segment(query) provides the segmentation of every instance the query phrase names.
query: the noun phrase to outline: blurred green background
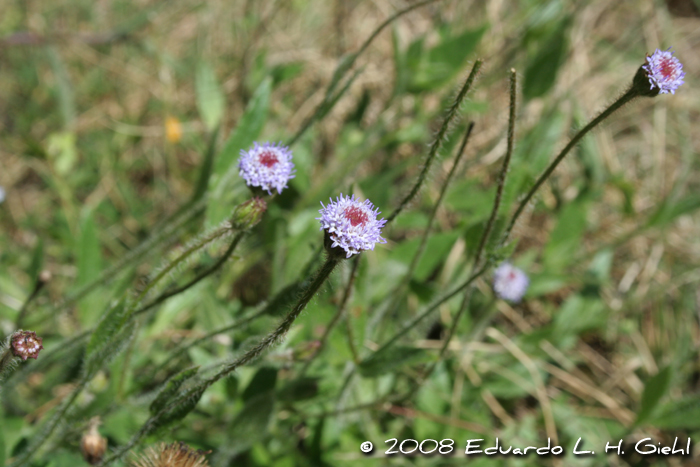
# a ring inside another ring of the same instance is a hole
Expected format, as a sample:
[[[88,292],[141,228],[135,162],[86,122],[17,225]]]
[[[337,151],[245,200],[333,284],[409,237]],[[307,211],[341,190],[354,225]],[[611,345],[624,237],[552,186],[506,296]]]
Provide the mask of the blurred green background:
[[[603,455],[604,443],[649,438],[671,445],[675,437],[700,443],[700,216],[698,147],[700,8],[693,0],[615,2],[550,0],[437,1],[404,15],[382,31],[358,59],[331,106],[323,99],[338,63],[357,50],[386,18],[412,3],[404,0],[133,1],[119,0],[2,1],[0,17],[0,184],[7,194],[0,206],[0,332],[11,334],[42,270],[52,275],[24,312],[20,323],[45,339],[40,359],[24,363],[1,390],[0,465],[23,451],[78,379],[85,349],[76,336],[95,325],[115,296],[143,284],[144,278],[201,230],[220,223],[247,194],[235,168],[239,151],[257,141],[291,141],[297,172],[288,189],[271,201],[264,219],[220,271],[144,316],[129,347],[87,384],[55,434],[35,455],[31,465],[58,467],[83,465],[79,442],[91,416],[99,416],[111,449],[126,443],[148,417],[149,404],[166,378],[195,364],[209,370],[245,350],[271,330],[285,310],[264,305],[285,296],[319,260],[318,202],[349,192],[368,198],[387,216],[413,184],[444,112],[477,57],[486,63],[419,197],[383,233],[390,242],[362,255],[346,311],[307,370],[304,364],[336,313],[351,273],[351,261],[335,273],[296,323],[285,343],[210,389],[190,416],[142,444],[177,440],[208,451],[210,465],[462,465],[466,439],[484,438],[515,446],[543,446],[553,436],[565,449],[565,458],[475,457],[471,465],[527,466],[532,465],[699,465],[700,450],[681,458]],[[560,166],[516,227],[513,262],[532,277],[526,300],[516,306],[492,299],[489,276],[482,278],[445,357],[410,399],[395,401],[435,359],[461,298],[450,300],[404,336],[390,359],[370,359],[374,352],[436,298],[464,278],[492,206],[498,172],[506,146],[509,69],[517,69],[519,88],[515,151],[498,223],[500,229],[517,201],[575,131],[623,91],[648,53],[671,46],[686,68],[686,84],[675,94],[632,102],[587,137]],[[205,209],[78,301],[64,302],[166,225],[199,189],[205,190]],[[437,216],[426,250],[412,275],[408,294],[390,299],[414,256],[465,126],[476,122],[470,144]],[[456,439],[457,455],[383,457],[389,439]],[[221,246],[207,250],[180,273],[186,278],[217,260]],[[498,313],[485,335],[470,340],[474,324],[492,306]],[[572,456],[571,451],[579,436],[595,456]],[[210,180],[198,186],[208,153],[213,156]],[[367,439],[375,444],[373,457],[365,457],[358,448]],[[230,325],[260,309],[259,317],[231,330]],[[322,112],[305,133],[298,133],[321,105]]]

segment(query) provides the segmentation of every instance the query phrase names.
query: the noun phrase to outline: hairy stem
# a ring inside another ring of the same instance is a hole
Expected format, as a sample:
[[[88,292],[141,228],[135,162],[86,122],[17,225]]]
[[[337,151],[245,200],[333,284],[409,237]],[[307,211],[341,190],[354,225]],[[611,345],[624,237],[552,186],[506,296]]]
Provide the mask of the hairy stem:
[[[299,372],[299,377],[305,375],[314,359],[322,352],[332,331],[343,315],[347,307],[347,305],[354,284],[360,259],[360,255],[357,255],[353,260],[353,262],[348,282],[344,290],[342,298],[336,313],[326,328],[323,335],[319,341],[319,345],[311,356],[307,360],[302,368]]]
[[[481,238],[474,260],[474,267],[478,266],[496,220],[498,213],[513,151],[514,145],[515,122],[517,97],[517,75],[515,70],[511,68],[510,89],[510,100],[509,119],[507,139],[507,148],[502,167],[499,175],[496,196],[491,214]],[[458,320],[459,319],[455,319],[455,324]]]
[[[184,285],[168,291],[164,292],[152,301],[140,308],[134,311],[134,315],[142,313],[162,303],[168,299],[185,291],[195,285],[202,280],[217,271],[231,256],[245,234],[245,232],[240,232],[235,235],[231,243],[226,251],[218,261]]]
[[[452,122],[457,115],[460,107],[467,93],[471,88],[483,64],[483,60],[476,60],[468,77],[459,92],[451,107],[449,108],[442,124],[434,140],[429,149],[428,155],[426,159],[418,179],[409,193],[404,198],[392,214],[387,217],[387,223],[391,222],[413,199],[416,195],[427,177],[432,164],[442,146],[443,142]]]
[[[357,59],[368,47],[384,28],[403,15],[413,10],[439,0],[425,0],[411,5],[404,9],[397,12],[382,23],[370,36],[357,51],[343,58],[337,66],[332,78],[326,90],[325,96],[312,115],[306,119],[298,131],[290,140],[287,145],[290,146],[294,145],[320,116],[327,114],[348,86],[334,94],[335,89],[344,76],[352,67]]]
[[[319,270],[292,309],[280,323],[276,329],[269,334],[257,345],[238,358],[227,364],[218,372],[182,394],[158,413],[150,418],[131,439],[128,443],[120,448],[108,458],[102,461],[99,466],[109,465],[121,458],[132,448],[138,444],[141,439],[159,427],[162,420],[166,420],[169,415],[180,407],[188,404],[189,410],[193,409],[203,394],[209,387],[235,370],[255,359],[265,351],[284,338],[294,322],[330,275],[338,264],[339,260],[329,256]]]
[[[559,164],[574,146],[589,132],[617,110],[635,98],[640,96],[639,91],[632,87],[612,104],[577,133],[564,148],[538,179],[518,206],[507,227],[500,243],[504,244],[508,239],[513,228],[519,217],[536,192],[546,180],[553,172]]]

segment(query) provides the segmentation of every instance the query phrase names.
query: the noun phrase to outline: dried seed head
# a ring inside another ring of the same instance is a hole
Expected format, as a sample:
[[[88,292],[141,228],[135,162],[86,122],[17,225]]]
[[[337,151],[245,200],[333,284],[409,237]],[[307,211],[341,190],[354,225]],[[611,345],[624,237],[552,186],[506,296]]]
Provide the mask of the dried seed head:
[[[183,442],[178,443],[164,444],[160,444],[155,447],[150,447],[139,457],[130,463],[130,467],[210,467],[205,457],[210,451],[193,450]]]
[[[34,331],[16,331],[11,337],[11,346],[13,354],[18,357],[22,358],[22,360],[27,360],[27,358],[32,358],[36,359],[41,349],[43,349],[42,338],[37,336]]]
[[[98,430],[98,428],[100,421],[99,417],[95,417],[90,420],[90,424],[88,430],[83,435],[81,442],[81,450],[85,461],[92,465],[94,465],[100,462],[106,451],[107,447],[107,439],[101,436]]]

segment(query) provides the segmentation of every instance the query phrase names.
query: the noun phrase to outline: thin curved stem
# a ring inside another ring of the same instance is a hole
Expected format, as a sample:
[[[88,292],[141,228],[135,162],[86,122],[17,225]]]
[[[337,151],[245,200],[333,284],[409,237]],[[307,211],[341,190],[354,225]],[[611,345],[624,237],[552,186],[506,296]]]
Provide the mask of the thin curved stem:
[[[429,307],[422,313],[416,317],[407,325],[403,328],[384,344],[375,353],[379,352],[391,346],[399,339],[405,335],[424,319],[428,316],[444,303],[452,298],[460,292],[471,285],[471,284],[486,271],[486,265],[470,276],[467,280],[439,299]]]
[[[420,244],[414,256],[403,281],[404,285],[408,283],[413,275],[416,267],[422,256],[438,210],[441,205],[447,190],[465,151],[466,146],[474,127],[474,122],[470,122],[464,135],[457,155],[449,172],[445,180],[442,184],[438,198],[433,207],[430,214],[428,223],[422,235]]]
[[[536,182],[519,205],[504,233],[501,244],[504,244],[508,239],[513,228],[519,217],[536,192],[556,168],[568,153],[585,135],[618,109],[635,98],[640,96],[639,91],[632,87],[627,91],[611,105],[589,123],[575,135],[543,173]]]
[[[515,70],[511,68],[510,89],[510,98],[509,119],[507,139],[507,148],[502,167],[499,176],[496,196],[491,214],[481,238],[474,260],[474,267],[478,266],[496,220],[500,206],[503,192],[512,156],[514,145],[515,124],[517,96],[517,75]]]
[[[338,65],[328,86],[324,97],[322,101],[317,107],[314,113],[308,118],[304,122],[300,128],[287,144],[289,146],[294,145],[320,116],[327,113],[338,100],[340,96],[344,93],[345,89],[341,89],[338,93],[333,94],[333,92],[346,73],[351,69],[357,59],[383,30],[387,26],[400,17],[408,12],[439,0],[424,0],[397,12],[386,20],[378,27],[374,31],[358,50],[358,51],[343,58]]]
[[[132,314],[136,315],[142,313],[162,303],[168,299],[185,291],[195,285],[202,280],[215,272],[228,260],[235,250],[246,232],[240,232],[234,236],[234,238],[226,251],[218,261],[184,285],[168,291],[164,292],[159,296],[149,303],[138,309]]]
[[[399,205],[392,214],[387,217],[387,223],[391,222],[412,200],[418,192],[426,179],[432,164],[442,146],[443,142],[452,122],[457,115],[460,107],[467,93],[472,87],[483,64],[483,60],[476,60],[468,77],[461,88],[451,107],[449,108],[441,126],[433,142],[430,147],[427,157],[417,180],[410,192],[406,195]]]
[[[358,255],[353,260],[353,262],[348,282],[344,290],[343,296],[339,305],[336,313],[326,328],[323,335],[320,340],[318,346],[313,353],[307,360],[302,368],[299,372],[299,378],[305,375],[313,361],[324,349],[330,334],[345,312],[354,283],[356,276],[360,258],[362,256]]]
[[[134,436],[127,443],[98,465],[103,467],[112,463],[123,457],[127,452],[138,444],[142,438],[153,432],[163,420],[167,421],[172,412],[184,407],[184,413],[180,413],[179,417],[184,417],[196,404],[204,393],[209,387],[235,370],[255,359],[266,350],[284,338],[294,322],[330,275],[339,263],[338,259],[328,256],[326,260],[292,309],[280,323],[276,329],[269,334],[257,345],[238,358],[223,366],[221,370],[194,387],[182,394],[155,415],[148,419]]]

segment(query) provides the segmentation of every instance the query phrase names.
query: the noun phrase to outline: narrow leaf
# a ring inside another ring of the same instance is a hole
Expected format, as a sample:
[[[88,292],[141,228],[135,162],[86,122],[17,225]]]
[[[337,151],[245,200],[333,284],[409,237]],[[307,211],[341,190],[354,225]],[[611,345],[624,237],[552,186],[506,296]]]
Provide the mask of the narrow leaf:
[[[207,130],[211,132],[218,127],[223,116],[225,104],[225,99],[212,68],[207,63],[201,62],[197,70],[196,77],[196,84],[197,106],[201,117]]]
[[[660,408],[657,415],[650,420],[650,424],[659,429],[678,430],[695,430],[700,429],[700,394],[695,394],[678,400],[669,402]]]
[[[360,363],[359,368],[360,374],[366,377],[375,377],[380,376],[395,370],[407,364],[411,363],[415,364],[425,359],[427,356],[426,352],[421,349],[400,346],[394,347],[393,346],[386,349],[380,350],[374,353]]]
[[[656,374],[646,383],[642,397],[640,410],[637,417],[636,424],[638,425],[648,420],[657,407],[660,401],[667,392],[670,386],[672,372],[670,367],[665,367]]]
[[[149,407],[150,412],[154,415],[161,411],[174,396],[176,395],[183,383],[190,379],[198,373],[199,366],[187,369],[180,372],[171,377],[165,384],[163,388],[156,397]]]
[[[236,127],[225,144],[216,162],[214,173],[219,178],[223,176],[238,157],[241,149],[247,149],[260,134],[267,118],[272,87],[272,80],[268,76],[259,86],[254,93]],[[219,180],[215,177],[214,184]]]
[[[568,51],[568,31],[571,20],[568,18],[561,22],[558,28],[550,35],[541,41],[541,46],[534,57],[529,62],[525,72],[523,91],[524,97],[527,100],[545,95],[555,84],[558,71],[564,61]]]
[[[256,396],[254,399],[249,400],[233,421],[228,436],[232,443],[231,450],[231,454],[242,452],[248,449],[256,443],[263,440],[267,435],[269,425],[272,418],[275,401],[273,392],[269,391]]]

